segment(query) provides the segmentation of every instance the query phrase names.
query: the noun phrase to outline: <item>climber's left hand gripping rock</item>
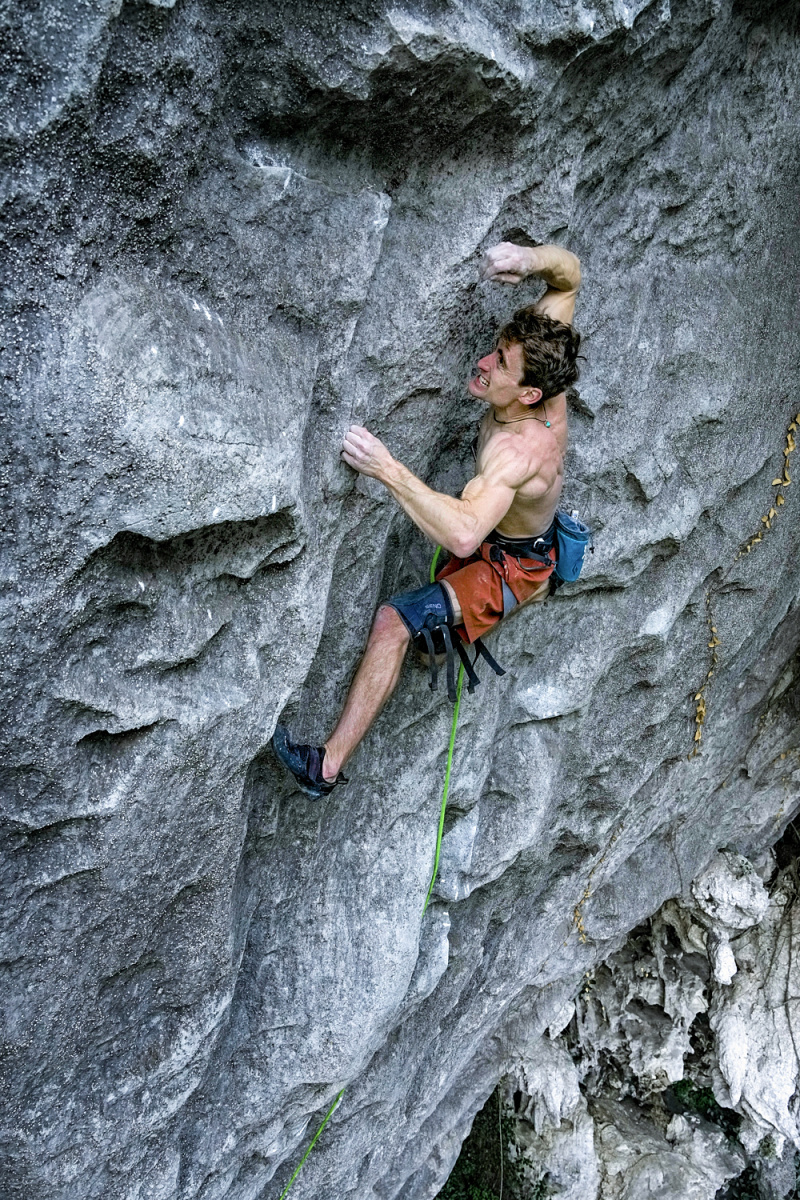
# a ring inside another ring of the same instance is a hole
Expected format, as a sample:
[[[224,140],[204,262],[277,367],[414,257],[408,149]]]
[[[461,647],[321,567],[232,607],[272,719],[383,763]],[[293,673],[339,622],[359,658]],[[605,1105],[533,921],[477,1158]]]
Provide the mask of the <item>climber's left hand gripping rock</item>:
[[[384,479],[388,469],[394,461],[385,445],[365,428],[353,424],[344,437],[342,452],[342,458],[351,467],[362,474],[379,479]]]

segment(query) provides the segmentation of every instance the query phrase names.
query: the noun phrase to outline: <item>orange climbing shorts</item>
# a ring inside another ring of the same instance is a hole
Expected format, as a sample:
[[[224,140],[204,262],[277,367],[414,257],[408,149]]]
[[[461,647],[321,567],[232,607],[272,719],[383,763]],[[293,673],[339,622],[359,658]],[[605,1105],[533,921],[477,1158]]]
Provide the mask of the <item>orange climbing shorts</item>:
[[[524,604],[551,577],[555,564],[555,549],[551,548],[548,553],[554,565],[545,567],[535,560],[516,557],[506,552],[497,553],[497,547],[485,542],[468,559],[452,558],[436,575],[436,581],[446,580],[456,594],[462,614],[463,625],[456,628],[469,645],[482,636],[502,619],[504,612],[502,583],[506,583],[518,604]],[[493,549],[496,557],[490,557]]]

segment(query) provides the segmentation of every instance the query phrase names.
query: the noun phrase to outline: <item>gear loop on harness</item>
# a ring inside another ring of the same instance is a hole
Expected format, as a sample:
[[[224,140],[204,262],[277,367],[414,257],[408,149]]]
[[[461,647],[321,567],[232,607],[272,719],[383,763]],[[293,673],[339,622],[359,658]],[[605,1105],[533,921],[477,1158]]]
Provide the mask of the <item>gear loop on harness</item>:
[[[482,657],[497,676],[503,676],[507,672],[497,662],[484,645],[482,639],[478,638],[474,643],[477,652],[476,657],[476,662],[478,655]]]
[[[479,678],[474,670],[474,666],[470,659],[466,648],[459,638],[456,648],[462,663],[462,669],[466,672],[468,680],[468,691],[471,695],[480,682]]]

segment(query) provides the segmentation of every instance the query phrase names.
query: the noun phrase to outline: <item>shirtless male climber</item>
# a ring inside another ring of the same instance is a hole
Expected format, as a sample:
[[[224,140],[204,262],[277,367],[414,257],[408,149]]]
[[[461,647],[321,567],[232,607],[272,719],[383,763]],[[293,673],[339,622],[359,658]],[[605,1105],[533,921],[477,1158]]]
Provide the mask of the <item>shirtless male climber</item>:
[[[480,360],[467,388],[472,397],[488,405],[477,438],[476,473],[458,498],[435,492],[396,459],[379,439],[360,426],[351,426],[344,439],[342,457],[356,471],[379,480],[425,535],[452,555],[432,584],[391,598],[378,609],[363,656],[336,727],[322,747],[294,743],[280,724],[273,735],[273,749],[304,792],[318,799],[346,780],[340,772],[396,687],[405,653],[412,637],[430,655],[454,643],[464,661],[466,644],[476,644],[495,670],[499,670],[478,639],[515,605],[546,598],[554,565],[554,519],[562,487],[567,434],[566,389],[578,379],[577,358],[581,336],[571,327],[581,268],[576,256],[555,244],[529,248],[503,242],[486,252],[481,268],[482,278],[511,285],[537,275],[548,287],[539,303],[519,310],[499,332],[494,351]]]

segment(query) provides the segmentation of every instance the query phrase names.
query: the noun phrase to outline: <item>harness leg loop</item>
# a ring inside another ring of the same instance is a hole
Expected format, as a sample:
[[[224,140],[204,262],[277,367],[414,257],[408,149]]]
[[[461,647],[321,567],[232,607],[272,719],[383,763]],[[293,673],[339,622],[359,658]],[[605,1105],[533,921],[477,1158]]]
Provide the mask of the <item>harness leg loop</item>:
[[[468,691],[471,695],[480,682],[480,680],[475,671],[465,646],[459,637],[456,643],[456,648],[468,679]]]
[[[429,676],[429,687],[432,691],[437,690],[438,682],[438,671],[431,632],[425,625],[420,631],[424,639],[428,658]]]
[[[482,656],[487,663],[497,676],[502,676],[507,672],[497,662],[488,651],[480,638],[477,638],[474,643],[478,655]]]
[[[455,663],[454,649],[449,627],[445,624],[439,626],[445,647],[446,657],[447,688],[449,700],[454,704],[456,699],[456,686]]]

